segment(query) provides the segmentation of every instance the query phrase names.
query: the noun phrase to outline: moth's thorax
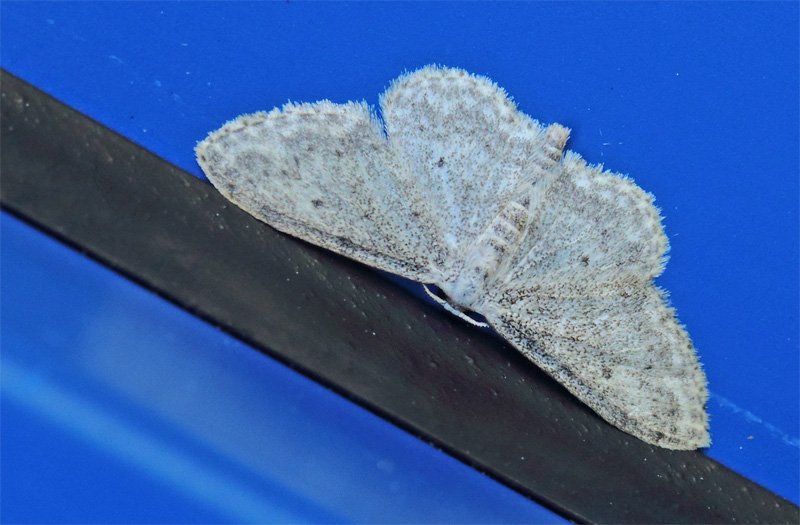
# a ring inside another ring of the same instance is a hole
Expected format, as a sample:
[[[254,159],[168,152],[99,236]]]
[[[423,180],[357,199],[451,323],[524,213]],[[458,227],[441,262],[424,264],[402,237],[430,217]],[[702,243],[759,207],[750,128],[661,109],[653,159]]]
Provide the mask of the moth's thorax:
[[[474,305],[481,299],[497,277],[508,268],[507,262],[517,250],[529,216],[528,208],[529,204],[528,191],[521,193],[521,198],[509,202],[476,240],[469,251],[462,269],[454,281],[442,284],[440,288],[456,306],[466,310],[472,310]]]

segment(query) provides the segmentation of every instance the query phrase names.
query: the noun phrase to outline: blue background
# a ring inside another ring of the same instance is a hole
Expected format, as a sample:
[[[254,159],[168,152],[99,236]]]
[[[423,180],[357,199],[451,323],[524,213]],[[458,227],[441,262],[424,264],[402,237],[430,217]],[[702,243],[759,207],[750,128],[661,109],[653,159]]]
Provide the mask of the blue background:
[[[270,109],[287,101],[366,100],[372,104],[396,75],[435,62],[486,75],[508,90],[524,112],[545,123],[558,122],[573,129],[569,146],[590,161],[629,175],[656,196],[672,246],[670,263],[658,283],[666,289],[698,348],[710,382],[711,457],[798,504],[800,460],[798,330],[798,3],[189,3],[1,3],[1,66],[191,173],[202,177],[191,150],[208,132],[241,113]],[[61,521],[247,521],[272,516],[287,520],[406,521],[549,521],[555,518],[533,504],[176,309],[3,214],[2,221],[2,510],[4,520]],[[324,463],[334,441],[343,451],[333,463]],[[225,490],[243,499],[238,506],[226,505]],[[248,444],[230,447],[232,429]],[[192,397],[218,391],[204,405]],[[183,374],[164,375],[165,361]],[[116,487],[138,487],[122,496]],[[289,446],[285,436],[303,436]]]

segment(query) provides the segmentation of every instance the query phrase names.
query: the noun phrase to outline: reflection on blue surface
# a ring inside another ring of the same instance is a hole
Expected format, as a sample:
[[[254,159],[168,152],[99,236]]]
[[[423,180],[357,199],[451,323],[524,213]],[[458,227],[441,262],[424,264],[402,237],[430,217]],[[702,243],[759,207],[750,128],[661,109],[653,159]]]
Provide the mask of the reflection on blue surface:
[[[2,376],[2,475],[1,497],[3,522],[463,522],[563,522],[557,516],[204,323],[163,300],[4,214],[0,215],[2,262]]]
[[[199,177],[192,149],[206,133],[241,113],[270,109],[289,100],[365,100],[375,105],[379,93],[402,71],[435,62],[490,76],[513,95],[525,112],[546,123],[560,122],[573,130],[568,146],[590,161],[627,174],[657,198],[672,248],[666,273],[657,280],[666,289],[695,342],[709,378],[712,445],[706,454],[796,503],[800,503],[800,353],[798,349],[798,155],[798,3],[720,2],[335,3],[39,2],[2,2],[1,66]]]

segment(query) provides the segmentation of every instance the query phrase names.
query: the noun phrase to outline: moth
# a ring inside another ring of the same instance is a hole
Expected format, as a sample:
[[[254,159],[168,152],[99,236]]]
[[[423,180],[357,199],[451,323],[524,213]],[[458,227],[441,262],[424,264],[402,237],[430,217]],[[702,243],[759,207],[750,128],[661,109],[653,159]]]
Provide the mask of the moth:
[[[440,288],[446,299],[431,295],[453,313],[473,323],[465,312],[478,312],[503,337],[608,422],[648,443],[672,449],[693,449],[709,445],[706,380],[689,336],[653,279],[663,272],[668,244],[653,197],[626,177],[586,163],[578,154],[564,150],[570,130],[558,124],[543,125],[519,111],[506,92],[488,79],[456,68],[429,66],[398,77],[380,98],[381,119],[364,103],[288,103],[280,109],[241,116],[208,135],[196,148],[198,162],[213,185],[233,203],[278,230],[385,271]]]

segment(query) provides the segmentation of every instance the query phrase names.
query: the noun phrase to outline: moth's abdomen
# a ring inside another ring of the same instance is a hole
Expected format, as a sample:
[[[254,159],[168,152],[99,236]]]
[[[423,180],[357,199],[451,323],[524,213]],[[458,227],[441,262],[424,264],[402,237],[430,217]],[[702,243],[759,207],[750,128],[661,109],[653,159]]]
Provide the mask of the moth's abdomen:
[[[498,250],[506,250],[511,246],[515,246],[524,230],[528,216],[527,200],[524,204],[521,202],[515,201],[508,204],[501,212],[498,216],[493,219],[489,226],[478,239],[475,247],[478,248],[484,244],[495,247]]]
[[[472,309],[473,304],[484,295],[488,285],[494,280],[503,265],[517,250],[528,220],[529,192],[523,191],[520,198],[507,204],[477,239],[466,259],[465,265],[454,283],[442,285],[442,289],[452,300],[456,306],[466,309]]]
[[[547,128],[543,148],[545,154],[540,157],[539,162],[543,169],[549,169],[561,159],[566,142],[569,136],[569,129],[559,124],[553,124]]]

